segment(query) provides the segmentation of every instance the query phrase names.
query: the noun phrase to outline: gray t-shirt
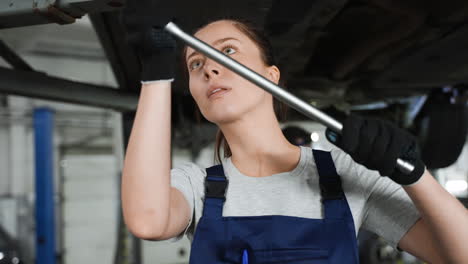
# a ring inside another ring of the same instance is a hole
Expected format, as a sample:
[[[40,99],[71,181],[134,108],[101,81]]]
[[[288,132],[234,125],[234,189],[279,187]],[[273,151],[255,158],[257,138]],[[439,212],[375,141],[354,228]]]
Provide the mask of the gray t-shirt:
[[[301,156],[297,167],[290,171],[263,177],[252,177],[244,175],[235,167],[230,158],[226,158],[222,160],[224,171],[229,183],[226,193],[226,199],[223,210],[223,216],[246,216],[279,215],[294,216],[308,218],[322,218],[323,216],[319,184],[319,178],[312,152],[311,147],[301,147]],[[377,171],[372,171],[353,161],[351,157],[340,149],[332,149],[331,154],[338,173],[341,177],[343,188],[353,215],[356,233],[361,227],[382,236],[391,246],[396,247],[402,237],[419,218],[419,213],[402,187],[386,177],[381,177]],[[171,170],[171,185],[181,191],[187,200],[192,210],[192,219],[184,232],[170,241],[178,241],[185,233],[192,242],[193,235],[203,211],[204,183],[206,170],[193,163],[187,162]]]

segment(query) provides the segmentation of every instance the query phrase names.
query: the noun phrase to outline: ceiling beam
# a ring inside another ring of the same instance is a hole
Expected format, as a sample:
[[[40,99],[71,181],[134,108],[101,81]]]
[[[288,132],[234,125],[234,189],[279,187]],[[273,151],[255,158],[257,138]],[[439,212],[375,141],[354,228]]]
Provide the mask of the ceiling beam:
[[[0,93],[4,93],[30,97],[91,106],[112,109],[119,111],[127,111],[136,109],[138,98],[136,94],[122,91],[111,87],[95,85],[71,81],[49,76],[44,73],[12,70],[0,67]]]
[[[0,40],[0,56],[4,58],[5,61],[9,63],[12,67],[18,70],[27,71],[34,71],[34,69],[26,62],[2,40]]]

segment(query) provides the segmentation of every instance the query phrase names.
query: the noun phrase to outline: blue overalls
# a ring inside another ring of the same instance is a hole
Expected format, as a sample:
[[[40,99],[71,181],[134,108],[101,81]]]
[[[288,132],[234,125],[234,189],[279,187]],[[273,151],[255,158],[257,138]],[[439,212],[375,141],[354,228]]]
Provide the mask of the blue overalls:
[[[342,190],[340,178],[336,171],[333,161],[329,152],[312,150],[318,171],[324,214],[324,219],[315,219],[278,215],[256,216],[222,217],[222,212],[225,199],[225,191],[228,183],[222,165],[217,165],[206,169],[207,175],[205,182],[205,196],[203,213],[195,232],[191,249],[190,264],[208,264],[231,263],[242,264],[273,263],[306,264],[359,263],[356,235],[352,215],[345,196]]]

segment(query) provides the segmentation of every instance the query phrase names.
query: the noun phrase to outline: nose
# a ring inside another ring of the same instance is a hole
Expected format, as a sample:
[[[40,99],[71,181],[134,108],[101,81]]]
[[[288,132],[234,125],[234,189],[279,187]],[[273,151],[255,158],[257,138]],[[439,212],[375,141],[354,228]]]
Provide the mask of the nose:
[[[206,80],[208,80],[213,77],[215,76],[219,76],[220,74],[220,70],[221,66],[211,61],[209,63],[207,62],[206,61],[204,75]]]

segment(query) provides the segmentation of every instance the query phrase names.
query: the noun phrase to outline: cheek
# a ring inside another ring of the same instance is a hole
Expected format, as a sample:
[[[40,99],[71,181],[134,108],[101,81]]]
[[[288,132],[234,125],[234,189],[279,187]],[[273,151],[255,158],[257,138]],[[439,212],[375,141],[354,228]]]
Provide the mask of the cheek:
[[[202,94],[202,90],[200,84],[193,78],[189,78],[189,90],[192,96],[198,105],[200,102]]]
[[[261,97],[265,95],[266,91],[249,81],[240,76],[236,75],[236,78],[240,88],[239,91],[242,91],[246,96],[247,97],[251,96],[254,97]],[[265,72],[261,70],[263,70],[263,68],[259,67],[256,68],[252,67],[251,69],[255,71],[255,72],[268,79]]]

